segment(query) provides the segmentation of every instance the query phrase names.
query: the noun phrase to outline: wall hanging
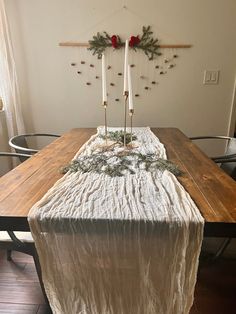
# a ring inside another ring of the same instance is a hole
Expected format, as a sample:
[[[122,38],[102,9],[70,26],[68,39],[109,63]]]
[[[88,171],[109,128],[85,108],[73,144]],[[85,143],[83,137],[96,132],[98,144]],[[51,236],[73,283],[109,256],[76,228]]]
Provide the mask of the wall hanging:
[[[106,31],[97,33],[88,43],[82,42],[60,42],[58,46],[67,47],[83,47],[88,49],[93,55],[102,60],[102,76],[100,75],[101,67],[94,62],[83,59],[70,62],[71,67],[76,69],[76,72],[85,85],[91,88],[96,82],[102,78],[102,103],[104,110],[104,117],[106,146],[109,146],[108,141],[107,124],[107,115],[108,95],[110,103],[114,101],[119,102],[120,100],[119,92],[120,78],[124,83],[123,95],[124,97],[124,129],[123,133],[124,141],[124,147],[128,147],[132,149],[132,130],[134,109],[133,106],[133,97],[138,98],[145,92],[149,92],[159,84],[160,77],[167,74],[168,71],[176,67],[176,61],[179,56],[176,51],[176,49],[190,48],[193,45],[187,44],[160,44],[158,39],[154,36],[150,26],[143,26],[141,34],[133,34],[129,35],[127,40],[123,38],[118,34],[109,35]],[[117,63],[117,57],[112,64],[106,64],[105,55],[123,50],[125,47],[124,63],[123,72],[121,68],[117,69],[112,67]],[[139,61],[137,73],[133,73],[137,67],[135,62],[130,61],[130,57],[128,57],[129,51],[133,53],[144,53],[149,63],[147,67],[142,59],[141,66]],[[129,104],[130,128],[130,133],[126,133],[127,121],[127,107]],[[132,75],[135,79],[140,82],[135,88],[132,83]],[[128,135],[131,137],[131,142],[127,146],[126,139]],[[171,50],[166,54],[164,53],[167,49]],[[106,90],[108,85],[110,89],[110,92]]]

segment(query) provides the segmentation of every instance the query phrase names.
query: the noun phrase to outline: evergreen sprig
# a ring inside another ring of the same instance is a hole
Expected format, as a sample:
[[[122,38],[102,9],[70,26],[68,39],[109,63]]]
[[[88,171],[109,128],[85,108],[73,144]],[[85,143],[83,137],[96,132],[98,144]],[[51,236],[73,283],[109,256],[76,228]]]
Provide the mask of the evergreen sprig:
[[[100,173],[98,174],[104,173],[112,177],[123,176],[127,172],[131,174],[135,173],[135,169],[141,169],[145,170],[149,172],[154,172],[158,170],[162,171],[167,170],[177,176],[181,174],[181,172],[178,167],[170,161],[160,158],[158,158],[156,154],[151,153],[145,154],[127,151],[125,155],[119,154],[108,155],[100,152],[96,153],[86,156],[80,156],[62,169],[62,173],[73,172],[80,172],[84,173],[91,172]]]
[[[140,38],[137,35],[136,38],[138,38],[138,43],[131,46],[130,44],[130,46],[133,50],[137,51],[137,49],[140,50],[144,51],[145,55],[147,56],[149,60],[153,60],[156,56],[162,55],[159,51],[159,47],[158,40],[157,38],[153,38],[153,33],[151,30],[151,26],[146,26],[148,27],[143,26],[142,31],[143,32]],[[99,60],[102,56],[102,55],[106,49],[107,48],[112,47],[112,37],[108,33],[104,31],[103,33],[98,32],[97,34],[93,36],[92,40],[89,40],[89,46],[88,50],[92,51],[93,55],[97,55]],[[118,49],[124,46],[125,46],[125,42],[121,40],[121,39],[117,34],[116,36],[117,40],[115,49]]]
[[[134,50],[139,49],[143,50],[145,54],[148,58],[149,60],[153,60],[155,56],[158,56],[162,54],[158,51],[159,48],[158,39],[154,39],[152,35],[153,35],[153,33],[150,26],[145,27],[144,25],[143,27],[143,33],[140,39],[140,43],[136,46],[133,47]]]
[[[109,140],[113,141],[120,144],[124,144],[124,131],[122,130],[120,131],[108,132],[108,136],[107,136]],[[134,142],[137,138],[136,136],[131,134],[132,133],[126,133],[126,144],[129,144],[131,142],[131,138]],[[99,136],[103,139],[106,139],[105,135],[101,135]]]
[[[93,55],[97,55],[99,60],[100,59],[101,59],[103,53],[108,47],[112,47],[111,37],[108,33],[104,31],[103,33],[98,32],[97,35],[94,35],[92,40],[89,40],[89,46],[88,50],[92,51]],[[124,46],[124,41],[123,43],[118,35],[117,37],[117,48]]]

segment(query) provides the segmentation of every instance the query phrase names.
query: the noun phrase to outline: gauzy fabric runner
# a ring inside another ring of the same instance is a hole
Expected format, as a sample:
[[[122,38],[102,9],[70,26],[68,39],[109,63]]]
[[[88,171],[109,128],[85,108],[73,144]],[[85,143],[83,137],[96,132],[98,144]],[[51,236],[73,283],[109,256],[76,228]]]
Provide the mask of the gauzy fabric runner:
[[[202,240],[204,221],[192,200],[173,174],[166,170],[151,172],[140,169],[133,174],[128,173],[121,177],[111,177],[103,173],[66,173],[31,210],[28,218],[39,256],[45,288],[53,313],[78,314],[188,314],[192,304],[198,264],[198,259]],[[167,158],[164,147],[149,128],[134,128],[134,133],[137,137],[138,146],[135,151],[144,153],[155,153],[162,158]],[[80,150],[77,155],[91,154],[92,149],[103,141],[98,135],[104,132],[103,128],[98,128],[98,133],[89,140]]]

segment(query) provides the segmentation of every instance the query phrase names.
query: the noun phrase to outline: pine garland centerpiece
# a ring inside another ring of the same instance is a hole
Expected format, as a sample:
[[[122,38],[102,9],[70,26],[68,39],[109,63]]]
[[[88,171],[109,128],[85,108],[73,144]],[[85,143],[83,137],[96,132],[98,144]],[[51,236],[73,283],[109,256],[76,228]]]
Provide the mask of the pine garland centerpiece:
[[[120,177],[125,175],[125,173],[135,174],[135,169],[144,170],[148,172],[154,172],[158,170],[162,171],[167,170],[174,174],[174,175],[178,176],[182,173],[177,166],[170,161],[166,160],[167,159],[158,158],[156,154],[151,153],[146,155],[139,153],[130,152],[126,154],[106,155],[106,153],[102,152],[85,156],[81,156],[74,160],[68,165],[62,169],[62,173],[64,174],[68,172],[78,172],[85,173],[92,172],[100,174],[103,173],[112,177]]]
[[[66,173],[68,172],[72,173],[77,172],[86,173],[91,172],[101,174],[103,173],[111,177],[120,177],[125,175],[126,173],[135,174],[136,170],[144,170],[148,172],[154,172],[158,170],[162,172],[167,170],[177,176],[181,175],[181,172],[177,165],[170,161],[159,157],[154,153],[150,153],[144,154],[130,150],[116,151],[115,148],[117,145],[122,148],[123,142],[123,131],[117,131],[108,133],[108,138],[114,141],[114,144],[108,149],[100,151],[96,151],[89,155],[80,155],[69,164],[62,169],[62,173]],[[131,135],[129,132],[127,137],[130,142]],[[99,136],[102,138],[105,136],[101,135]],[[135,141],[137,138],[135,135]]]
[[[126,144],[128,144],[132,141],[134,141],[138,138],[136,136],[130,133],[126,133],[126,135],[122,129],[121,131],[117,131],[111,132],[108,133],[107,138],[112,141],[116,143],[114,144],[124,144],[124,140],[126,136]],[[101,133],[100,137],[105,140],[106,138],[106,136],[102,134]]]

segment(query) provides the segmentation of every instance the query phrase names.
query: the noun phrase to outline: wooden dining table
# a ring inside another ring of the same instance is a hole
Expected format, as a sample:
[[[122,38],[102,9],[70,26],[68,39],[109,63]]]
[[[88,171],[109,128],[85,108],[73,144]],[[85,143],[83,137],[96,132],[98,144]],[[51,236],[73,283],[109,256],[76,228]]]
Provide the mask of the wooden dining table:
[[[182,171],[182,175],[178,177],[179,181],[188,192],[200,211],[205,220],[204,235],[210,237],[236,237],[236,182],[224,172],[209,158],[186,136],[178,128],[152,128],[153,133],[157,136],[164,145],[166,149],[168,159],[175,163]],[[27,218],[29,211],[34,204],[43,197],[48,190],[53,186],[56,181],[62,177],[61,168],[69,163],[81,146],[96,132],[96,128],[77,128],[67,132],[24,162],[0,178],[0,230],[25,231],[30,231]]]

